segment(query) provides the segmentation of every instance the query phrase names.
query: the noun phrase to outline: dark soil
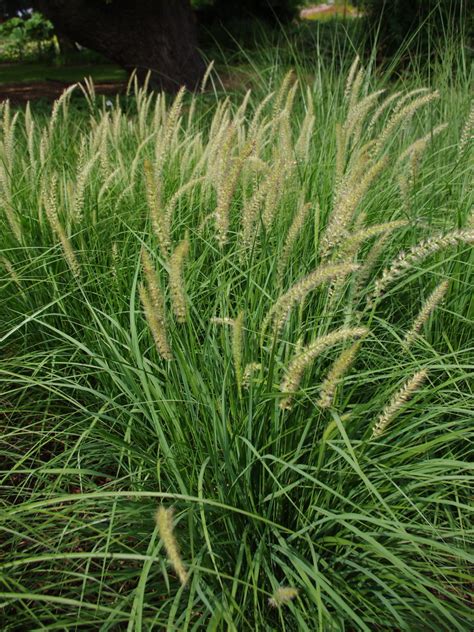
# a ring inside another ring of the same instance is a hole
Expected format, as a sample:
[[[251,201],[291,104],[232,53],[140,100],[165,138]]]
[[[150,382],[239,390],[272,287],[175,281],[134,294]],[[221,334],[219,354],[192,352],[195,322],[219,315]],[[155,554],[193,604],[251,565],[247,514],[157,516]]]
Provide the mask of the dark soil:
[[[13,104],[17,105],[24,104],[28,101],[32,101],[40,99],[51,101],[56,100],[70,84],[58,81],[48,81],[44,82],[0,84],[0,101],[7,99]],[[113,95],[124,92],[127,84],[123,82],[99,82],[94,84],[95,88],[97,94],[108,95]]]

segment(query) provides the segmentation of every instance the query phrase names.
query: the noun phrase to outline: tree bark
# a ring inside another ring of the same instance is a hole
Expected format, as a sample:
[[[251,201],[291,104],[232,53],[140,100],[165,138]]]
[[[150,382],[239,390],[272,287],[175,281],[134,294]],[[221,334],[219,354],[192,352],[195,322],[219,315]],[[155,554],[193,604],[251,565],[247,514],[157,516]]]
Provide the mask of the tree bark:
[[[155,88],[174,93],[183,85],[190,89],[196,88],[204,73],[205,67],[197,49],[197,39],[195,19],[189,0],[34,0],[35,7],[51,20],[58,30],[82,45],[101,53],[130,72],[135,69],[140,80],[144,79],[147,73],[151,71],[150,84]]]

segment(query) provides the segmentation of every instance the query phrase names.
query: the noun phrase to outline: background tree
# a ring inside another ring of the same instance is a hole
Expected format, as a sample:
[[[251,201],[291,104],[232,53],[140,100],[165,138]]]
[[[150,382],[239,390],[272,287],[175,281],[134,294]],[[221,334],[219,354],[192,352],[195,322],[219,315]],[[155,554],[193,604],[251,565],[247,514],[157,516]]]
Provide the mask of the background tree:
[[[205,65],[198,51],[195,14],[188,0],[85,0],[34,0],[34,4],[54,25],[60,32],[84,46],[102,54],[128,71],[137,70],[138,77],[142,80],[150,70],[152,87],[173,92],[183,85],[191,89],[195,88],[204,73]]]
[[[183,85],[193,89],[198,85],[204,73],[205,66],[199,53],[196,26],[196,13],[202,21],[226,21],[236,18],[249,19],[260,18],[273,23],[286,22],[296,14],[298,0],[66,0],[33,0],[35,7],[46,15],[53,23],[58,31],[81,44],[102,54],[129,71],[136,68],[140,80],[151,70],[151,83],[154,87],[173,92]]]
[[[198,50],[195,9],[200,9],[199,15],[205,19],[227,20],[234,17],[250,18],[259,17],[273,22],[286,21],[296,13],[296,0],[196,0],[192,3],[187,0],[93,0],[33,0],[35,7],[51,20],[59,32],[87,47],[97,51],[129,71],[136,69],[139,79],[143,79],[147,73],[151,71],[151,84],[156,88],[174,92],[182,85],[192,89],[198,85],[204,73],[205,66]]]
[[[16,58],[22,60],[33,46],[40,58],[44,55],[45,49],[50,44],[53,31],[53,25],[39,12],[27,13],[25,18],[14,15],[3,22],[0,26],[0,34],[4,43],[4,51],[9,53]]]

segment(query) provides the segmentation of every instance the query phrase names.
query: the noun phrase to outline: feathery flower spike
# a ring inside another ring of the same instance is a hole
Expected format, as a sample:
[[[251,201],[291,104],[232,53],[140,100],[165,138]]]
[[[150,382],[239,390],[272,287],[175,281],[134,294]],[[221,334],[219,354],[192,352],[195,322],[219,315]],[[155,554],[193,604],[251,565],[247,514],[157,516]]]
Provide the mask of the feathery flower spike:
[[[373,428],[371,438],[378,438],[385,432],[388,426],[393,420],[403,406],[412,396],[425,380],[428,373],[426,370],[421,370],[413,375],[393,397],[388,404],[383,410]]]
[[[188,578],[188,573],[180,554],[178,546],[173,530],[173,510],[160,506],[157,511],[155,517],[156,523],[158,527],[159,534],[166,551],[168,559],[175,571],[182,585],[186,585]]]
[[[298,596],[298,589],[293,587],[281,586],[275,590],[272,596],[268,601],[270,607],[275,608],[279,607],[288,603],[294,599]]]

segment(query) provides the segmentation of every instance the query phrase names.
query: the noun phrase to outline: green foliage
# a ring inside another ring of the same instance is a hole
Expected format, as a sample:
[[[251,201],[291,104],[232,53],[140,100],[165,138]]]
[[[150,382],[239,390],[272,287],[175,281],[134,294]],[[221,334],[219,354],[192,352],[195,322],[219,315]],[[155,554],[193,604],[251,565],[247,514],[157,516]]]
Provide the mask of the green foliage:
[[[50,38],[53,33],[53,24],[39,12],[33,12],[29,18],[25,22],[25,29],[27,38],[32,41],[39,43]]]
[[[90,83],[78,108],[67,93],[46,116],[3,106],[0,139],[0,341],[1,579],[1,619],[4,630],[278,630],[318,632],[420,630],[463,632],[474,627],[470,597],[472,558],[472,324],[469,320],[472,286],[472,160],[469,75],[452,50],[431,78],[439,93],[417,92],[401,102],[402,95],[426,86],[423,75],[395,82],[355,66],[347,86],[348,62],[316,56],[290,75],[263,51],[242,90],[231,95],[219,93],[220,78],[213,74],[203,95],[179,95],[174,102],[137,88],[113,103],[97,97]],[[447,281],[447,291],[410,346],[403,341],[435,288]],[[371,331],[353,347],[351,336],[326,336],[363,327]],[[173,358],[165,361],[157,345],[165,333]],[[329,266],[346,269],[331,281],[319,273]],[[298,385],[288,373],[303,366]],[[176,319],[176,295],[186,303]],[[175,511],[162,511],[154,522],[158,504]],[[379,105],[396,94],[384,111]]]
[[[51,40],[53,33],[53,24],[40,13],[34,11],[31,15],[25,18],[17,17],[13,17],[7,20],[0,25],[0,39],[3,40],[3,55],[12,58],[24,59],[31,51],[32,46],[37,56],[43,57],[51,48]]]

